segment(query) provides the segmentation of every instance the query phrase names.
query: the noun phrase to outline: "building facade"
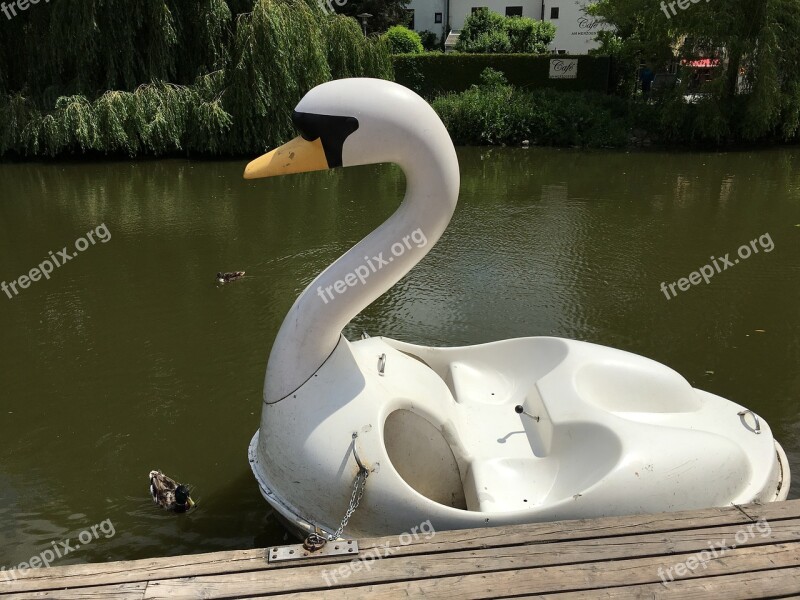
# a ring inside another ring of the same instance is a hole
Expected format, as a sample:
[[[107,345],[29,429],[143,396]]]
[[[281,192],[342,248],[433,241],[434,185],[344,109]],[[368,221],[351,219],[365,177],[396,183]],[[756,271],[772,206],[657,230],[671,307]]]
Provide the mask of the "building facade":
[[[551,22],[557,27],[556,36],[550,47],[552,52],[573,55],[587,54],[589,50],[597,47],[596,34],[603,26],[584,12],[585,0],[411,0],[408,7],[413,13],[412,29],[419,32],[431,31],[441,38],[442,34],[460,31],[467,16],[477,8],[485,7],[494,12],[508,16],[517,15]]]

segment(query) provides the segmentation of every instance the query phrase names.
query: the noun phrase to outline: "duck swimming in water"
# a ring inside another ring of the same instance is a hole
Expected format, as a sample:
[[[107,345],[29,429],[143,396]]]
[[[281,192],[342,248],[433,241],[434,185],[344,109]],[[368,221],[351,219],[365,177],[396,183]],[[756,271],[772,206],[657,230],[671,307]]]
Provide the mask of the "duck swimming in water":
[[[245,271],[235,271],[233,272],[219,272],[216,274],[216,278],[219,283],[228,283],[240,279],[245,276]]]
[[[186,485],[180,484],[156,469],[149,473],[150,483],[150,492],[154,502],[165,509],[180,513],[185,512],[192,508],[195,504],[191,498],[189,489]]]

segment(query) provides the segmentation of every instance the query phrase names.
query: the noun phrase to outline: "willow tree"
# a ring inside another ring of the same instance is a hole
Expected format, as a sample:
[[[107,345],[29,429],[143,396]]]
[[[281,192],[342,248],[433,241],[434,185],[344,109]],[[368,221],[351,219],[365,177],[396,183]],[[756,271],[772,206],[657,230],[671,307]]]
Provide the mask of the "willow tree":
[[[306,91],[332,77],[325,53],[326,40],[321,20],[311,4],[295,0],[259,0],[251,13],[241,15],[238,19],[233,55],[227,74],[228,80],[224,107],[234,116],[235,122],[231,135],[233,149],[240,152],[274,145],[288,138],[292,132],[291,110]]]
[[[0,27],[0,43],[9,59],[10,89],[22,91],[36,100],[51,105],[55,96],[78,93],[91,94],[99,90],[133,90],[138,85],[158,80],[186,84],[202,73],[225,67],[231,13],[225,0],[200,0],[190,5],[174,0],[60,0],[49,4],[33,5]]]
[[[359,25],[354,19],[341,15],[333,15],[324,20],[326,43],[326,55],[333,79],[361,76],[364,75],[377,78],[389,79],[393,77],[390,46],[385,38],[381,36],[371,36],[365,39]]]
[[[158,155],[177,152],[226,153],[252,153],[286,140],[292,134],[290,110],[308,89],[335,76],[391,76],[390,56],[378,41],[365,40],[354,20],[325,14],[313,0],[201,0],[191,3],[174,0],[61,0],[48,4],[32,5],[0,28],[0,153],[53,156],[64,153],[96,152]]]

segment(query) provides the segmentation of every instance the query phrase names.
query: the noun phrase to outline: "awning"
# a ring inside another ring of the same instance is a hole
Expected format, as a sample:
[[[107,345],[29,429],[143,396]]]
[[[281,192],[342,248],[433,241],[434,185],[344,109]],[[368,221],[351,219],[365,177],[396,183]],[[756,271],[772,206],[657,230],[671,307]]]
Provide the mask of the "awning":
[[[695,68],[707,68],[718,67],[720,64],[720,60],[711,58],[705,58],[701,59],[692,60],[682,59],[680,65]]]

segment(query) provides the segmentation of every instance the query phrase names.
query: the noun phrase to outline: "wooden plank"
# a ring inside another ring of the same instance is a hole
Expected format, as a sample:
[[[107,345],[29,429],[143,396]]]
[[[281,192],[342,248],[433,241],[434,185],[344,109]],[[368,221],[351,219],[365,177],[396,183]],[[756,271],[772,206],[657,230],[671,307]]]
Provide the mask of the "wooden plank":
[[[147,582],[139,583],[128,583],[117,585],[93,587],[84,587],[73,589],[61,589],[13,594],[3,596],[3,600],[30,600],[39,598],[61,600],[94,600],[103,599],[126,600],[143,600]]]
[[[584,540],[475,550],[454,550],[449,553],[439,553],[420,559],[414,556],[388,557],[378,562],[362,563],[370,566],[356,571],[345,565],[346,577],[337,576],[335,568],[327,565],[308,564],[280,572],[271,589],[262,588],[262,592],[271,591],[296,591],[329,587],[359,585],[404,579],[434,577],[550,565],[563,565],[653,556],[664,556],[708,550],[711,543],[715,547],[735,545],[735,535],[742,530],[742,525],[730,527],[625,537],[621,538]],[[800,520],[773,522],[769,535],[763,536],[754,528],[754,537],[749,537],[739,546],[760,545],[800,541]],[[253,572],[231,575],[221,575],[195,578],[193,582],[206,582],[223,585],[225,581],[240,583],[244,581],[263,581],[266,576],[262,573]]]
[[[697,599],[720,598],[727,600],[739,600],[796,596],[800,596],[800,567],[791,568],[677,581],[666,585],[662,583],[608,588],[604,590],[595,590],[542,595],[534,597],[540,600],[587,600],[592,599],[619,600],[628,599],[679,598],[689,600]]]
[[[191,555],[101,563],[94,563],[56,567],[32,569],[20,574],[16,571],[8,571],[15,579],[8,582],[0,582],[0,596],[5,600],[4,594],[11,592],[41,590],[57,588],[125,583],[142,582],[178,574],[182,576],[191,576],[195,574],[234,572],[267,567],[267,548],[239,551],[229,551]]]
[[[406,545],[399,544],[397,536],[360,540],[362,555],[370,550],[391,548],[393,558],[485,548],[508,548],[520,545],[539,545],[558,540],[595,541],[585,546],[551,548],[549,552],[562,552],[574,561],[584,560],[579,555],[594,546],[594,552],[603,545],[625,547],[626,557],[642,555],[636,550],[639,544],[655,553],[651,546],[660,538],[637,538],[635,543],[619,543],[627,537],[641,536],[643,532],[661,532],[661,542],[673,540],[692,543],[694,533],[687,538],[676,534],[698,528],[722,536],[717,538],[698,536],[697,540],[713,542],[736,532],[723,525],[736,525],[736,530],[749,521],[744,512],[756,519],[764,518],[780,528],[781,521],[800,516],[800,500],[743,507],[743,512],[734,508],[718,508],[653,515],[642,515],[550,523],[540,523],[483,529],[438,532],[434,538],[427,540],[422,536]],[[0,595],[11,592],[28,592],[69,587],[106,585],[240,572],[294,569],[305,573],[297,576],[306,581],[314,576],[307,568],[316,568],[318,578],[323,566],[341,559],[322,559],[302,568],[296,563],[285,563],[277,567],[266,563],[266,549],[256,549],[89,565],[78,565],[29,570],[9,584],[0,583]],[[685,551],[688,546],[674,546],[674,551]],[[545,551],[533,552],[534,557],[541,557]],[[530,547],[522,552],[531,553]]]
[[[668,578],[669,569],[691,557],[700,549],[708,550],[708,545],[695,543],[689,552],[665,556],[661,555],[630,559],[638,553],[657,553],[673,543],[663,542],[639,551],[636,543],[614,546],[604,560],[597,560],[598,546],[579,549],[581,562],[575,562],[576,555],[560,556],[552,545],[509,548],[501,552],[494,549],[432,555],[424,558],[406,557],[377,561],[367,569],[363,564],[361,569],[334,583],[329,575],[326,579],[320,567],[297,568],[294,572],[251,572],[150,582],[145,597],[149,599],[161,598],[228,597],[284,592],[324,592],[328,589],[368,590],[370,596],[386,582],[398,582],[421,591],[436,591],[428,585],[430,581],[459,579],[476,581],[496,577],[505,578],[507,572],[522,573],[541,571],[564,575],[564,583],[575,586],[567,589],[581,589],[568,573],[603,571],[608,574],[631,570],[641,565],[642,573],[626,574],[618,581],[614,580],[601,587],[625,584],[631,578],[638,578],[640,583],[659,582],[659,567]],[[800,546],[796,528],[790,535],[793,541],[785,544],[736,548],[714,558],[710,553],[704,569],[697,568],[690,576],[729,572],[726,565],[732,560],[746,569],[800,566]],[[553,590],[547,587],[536,591],[542,593]],[[766,556],[772,557],[770,561],[764,562]],[[499,590],[492,590],[492,595],[498,594]],[[619,560],[608,560],[609,555]],[[393,593],[400,593],[396,586]],[[751,566],[744,565],[750,560]]]
[[[399,545],[397,536],[359,540],[362,557],[367,551],[385,548],[387,543],[395,550],[394,557],[452,551],[458,549],[502,547],[524,544],[536,544],[568,540],[585,540],[636,535],[646,532],[670,532],[746,523],[750,521],[741,511],[731,507],[679,512],[545,523],[538,523],[469,530],[441,531],[428,541],[422,536],[406,545]],[[109,584],[263,570],[291,568],[297,563],[271,565],[266,562],[267,549],[253,549],[128,561],[34,569],[19,574],[9,589],[0,584],[0,593],[41,590],[88,585]],[[800,499],[786,502],[744,506],[743,510],[754,519],[766,519],[772,522],[800,517]],[[314,565],[342,562],[341,558],[321,558]]]
[[[649,558],[565,566],[519,569],[481,574],[408,581],[401,581],[385,584],[340,588],[314,592],[313,597],[325,600],[358,599],[368,597],[372,600],[392,599],[400,597],[416,597],[469,600],[550,594],[583,590],[599,590],[655,583],[663,587],[656,572],[664,557]],[[700,579],[713,583],[719,576],[740,574],[759,575],[765,578],[779,575],[783,570],[800,566],[800,544],[737,549],[726,554],[724,559],[709,561],[707,570],[690,573],[683,580]],[[211,588],[195,590],[214,598],[258,597],[253,587],[244,587],[221,590]],[[174,597],[167,592],[179,591],[183,595],[181,587],[172,587],[174,581],[150,583],[145,595],[146,599]],[[308,600],[307,592],[296,592],[288,595],[273,595],[268,598],[284,600]],[[692,555],[680,555],[669,558],[677,562],[687,559]],[[674,598],[684,598],[679,594],[670,594]],[[720,598],[714,590],[710,597]]]

